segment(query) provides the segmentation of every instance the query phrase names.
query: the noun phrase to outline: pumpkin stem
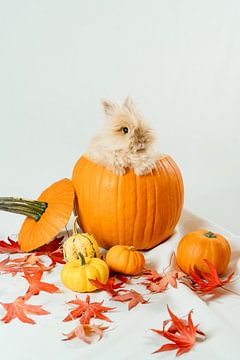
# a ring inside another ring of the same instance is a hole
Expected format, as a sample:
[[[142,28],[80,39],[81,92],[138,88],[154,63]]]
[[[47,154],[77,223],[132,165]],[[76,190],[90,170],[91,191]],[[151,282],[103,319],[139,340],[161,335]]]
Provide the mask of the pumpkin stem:
[[[49,204],[45,202],[41,202],[33,200],[27,200],[22,198],[6,197],[0,197],[0,210],[19,214],[24,215],[30,217],[32,217],[36,222],[39,221],[42,215],[45,211]]]
[[[213,232],[209,231],[203,235],[207,236],[205,237],[212,238],[216,238],[217,237]]]
[[[79,259],[81,262],[81,264],[82,266],[86,265],[86,262],[84,257],[81,252],[78,252]]]
[[[135,247],[134,246],[130,246],[129,245],[128,250],[133,251],[131,250],[135,250]]]

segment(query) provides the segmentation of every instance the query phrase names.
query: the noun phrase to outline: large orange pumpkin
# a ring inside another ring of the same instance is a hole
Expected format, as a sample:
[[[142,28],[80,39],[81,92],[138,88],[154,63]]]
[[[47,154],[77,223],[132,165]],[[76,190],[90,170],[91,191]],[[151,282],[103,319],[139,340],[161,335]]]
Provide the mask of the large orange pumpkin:
[[[159,159],[156,164],[156,169],[150,174],[142,176],[136,176],[134,172],[130,170],[124,175],[117,175],[106,168],[91,161],[85,156],[81,157],[76,164],[73,171],[72,180],[76,193],[75,212],[78,216],[79,224],[83,231],[94,235],[99,245],[106,248],[119,244],[124,245],[131,245],[138,249],[148,249],[157,245],[171,236],[180,217],[183,205],[183,182],[179,168],[171,157],[166,155]]]

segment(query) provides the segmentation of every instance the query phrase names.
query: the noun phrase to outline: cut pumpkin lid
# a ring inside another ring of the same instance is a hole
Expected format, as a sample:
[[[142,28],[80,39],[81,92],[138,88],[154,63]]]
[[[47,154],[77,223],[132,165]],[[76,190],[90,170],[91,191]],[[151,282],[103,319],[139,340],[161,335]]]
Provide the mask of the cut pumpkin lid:
[[[27,216],[22,225],[18,238],[18,242],[22,251],[28,252],[48,243],[65,227],[69,220],[72,212],[75,194],[75,191],[71,180],[65,178],[56,182],[43,191],[37,200],[27,200],[22,198],[4,197],[0,197],[0,210],[21,214]]]
[[[43,191],[37,200],[38,202],[47,202],[47,207],[39,220],[37,221],[30,217],[26,218],[23,223],[18,238],[18,242],[22,251],[31,251],[49,242],[65,227],[69,220],[72,212],[75,192],[71,180],[65,178],[53,184]]]

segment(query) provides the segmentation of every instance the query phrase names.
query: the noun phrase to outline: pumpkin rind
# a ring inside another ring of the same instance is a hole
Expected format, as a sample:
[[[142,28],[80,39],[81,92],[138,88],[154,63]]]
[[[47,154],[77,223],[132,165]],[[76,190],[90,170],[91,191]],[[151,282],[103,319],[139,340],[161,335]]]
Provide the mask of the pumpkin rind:
[[[144,266],[145,262],[144,255],[140,252],[135,250],[131,247],[122,245],[115,245],[107,252],[106,257],[106,262],[110,270],[121,273],[127,275],[136,275],[140,274]]]
[[[64,285],[71,290],[78,292],[91,292],[97,289],[88,279],[98,280],[105,285],[108,280],[109,276],[109,270],[107,264],[102,260],[98,258],[85,258],[86,264],[83,266],[81,260],[77,260],[70,262],[66,263],[62,268],[61,273],[61,280]]]
[[[207,259],[213,264],[217,271],[219,275],[223,274],[227,268],[231,257],[231,250],[230,245],[226,238],[219,234],[209,232],[208,230],[202,229],[187,234],[181,239],[178,245],[177,252],[176,256],[178,265],[185,273],[189,274],[189,269],[195,267],[199,270],[208,273],[209,269],[207,265],[202,259]],[[213,236],[209,236],[206,234],[213,234]]]
[[[78,217],[79,224],[84,232],[93,234],[100,246],[107,248],[119,244],[133,246],[137,249],[148,249],[157,245],[171,236],[180,217],[183,205],[183,183],[180,171],[173,159],[169,156],[165,156],[159,159],[156,163],[156,167],[151,174],[137,177],[131,169],[124,175],[117,175],[106,168],[95,163],[89,160],[86,156],[82,156],[76,164],[73,171],[72,180],[76,193],[75,208],[75,212]]]

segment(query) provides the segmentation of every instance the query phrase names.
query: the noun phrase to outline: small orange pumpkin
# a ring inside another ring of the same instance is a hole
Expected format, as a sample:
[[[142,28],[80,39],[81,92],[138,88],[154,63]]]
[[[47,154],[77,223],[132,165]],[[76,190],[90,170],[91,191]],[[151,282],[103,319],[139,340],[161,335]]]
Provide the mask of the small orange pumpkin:
[[[178,245],[177,252],[177,262],[179,266],[185,273],[189,274],[189,269],[195,267],[199,270],[205,272],[209,272],[209,268],[203,260],[206,259],[210,261],[215,267],[219,275],[224,273],[229,263],[231,255],[231,250],[230,245],[226,238],[221,235],[207,230],[202,229],[187,234],[181,239]]]
[[[145,262],[144,255],[140,252],[135,250],[134,246],[120,245],[114,245],[107,253],[106,258],[106,262],[110,270],[121,273],[127,275],[135,275],[140,274],[144,266]]]
[[[93,234],[96,240],[100,246],[108,249],[115,245],[123,245],[134,246],[137,250],[149,249],[157,245],[172,235],[181,214],[183,205],[183,194],[184,194],[182,177],[178,166],[170,156],[164,155],[156,162],[156,166],[152,173],[142,176],[137,176],[133,170],[128,170],[125,175],[117,175],[105,167],[97,164],[89,160],[86,156],[82,156],[75,165],[72,176],[72,181],[76,192],[75,205],[75,214],[78,215],[78,221],[82,230],[87,233]]]

